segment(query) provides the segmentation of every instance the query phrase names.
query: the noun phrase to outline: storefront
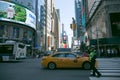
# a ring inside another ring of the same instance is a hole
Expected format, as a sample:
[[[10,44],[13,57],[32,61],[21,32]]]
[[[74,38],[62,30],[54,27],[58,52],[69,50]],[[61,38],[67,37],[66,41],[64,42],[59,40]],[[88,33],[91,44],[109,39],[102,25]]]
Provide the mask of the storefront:
[[[98,41],[95,39],[91,39],[90,41],[90,45],[96,45],[94,46],[99,47],[100,53],[100,57],[120,57],[120,37],[114,37],[112,38],[104,38],[98,39]]]
[[[18,24],[14,23],[6,22],[7,21],[4,21],[0,22],[0,43],[3,43],[7,40],[12,40],[22,42],[26,44],[34,45],[35,43],[35,30],[25,25]]]

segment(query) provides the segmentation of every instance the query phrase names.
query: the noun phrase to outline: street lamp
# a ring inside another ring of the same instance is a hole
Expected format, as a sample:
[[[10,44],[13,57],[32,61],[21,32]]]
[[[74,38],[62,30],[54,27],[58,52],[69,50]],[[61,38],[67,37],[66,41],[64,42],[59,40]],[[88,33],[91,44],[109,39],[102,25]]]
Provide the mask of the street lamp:
[[[98,20],[97,22],[96,30],[97,34],[96,33],[97,37],[97,44],[98,56],[100,56],[99,42],[98,33]]]
[[[99,43],[98,30],[99,32],[98,27],[98,22],[97,20],[96,28],[95,32],[91,32],[91,33],[96,35],[97,45],[98,56],[100,56],[100,52]]]
[[[45,13],[46,11],[45,15],[46,13],[45,18],[45,51],[47,51],[47,7],[48,3],[47,5],[47,0],[45,0]]]

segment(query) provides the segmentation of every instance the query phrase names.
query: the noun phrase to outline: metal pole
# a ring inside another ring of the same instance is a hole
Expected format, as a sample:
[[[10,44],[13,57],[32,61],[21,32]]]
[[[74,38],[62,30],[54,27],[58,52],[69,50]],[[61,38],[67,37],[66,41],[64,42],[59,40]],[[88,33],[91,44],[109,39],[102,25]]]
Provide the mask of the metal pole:
[[[96,28],[97,34],[97,47],[98,53],[98,57],[100,57],[100,54],[99,43],[98,31],[98,21],[97,24]]]
[[[47,51],[47,0],[45,0],[45,13],[46,11],[45,16],[45,51]]]

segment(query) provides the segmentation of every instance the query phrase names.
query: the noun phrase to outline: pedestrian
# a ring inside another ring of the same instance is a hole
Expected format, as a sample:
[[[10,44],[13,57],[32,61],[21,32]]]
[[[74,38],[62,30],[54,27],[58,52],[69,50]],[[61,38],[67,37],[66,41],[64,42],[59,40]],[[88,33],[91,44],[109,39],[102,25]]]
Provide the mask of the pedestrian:
[[[109,47],[107,50],[108,57],[111,57],[111,51]]]
[[[95,48],[91,48],[90,56],[89,57],[91,64],[92,73],[91,76],[93,76],[100,77],[101,75],[101,74],[97,69],[95,66],[96,60],[97,55],[96,52]],[[96,74],[97,74],[97,75],[96,76]]]

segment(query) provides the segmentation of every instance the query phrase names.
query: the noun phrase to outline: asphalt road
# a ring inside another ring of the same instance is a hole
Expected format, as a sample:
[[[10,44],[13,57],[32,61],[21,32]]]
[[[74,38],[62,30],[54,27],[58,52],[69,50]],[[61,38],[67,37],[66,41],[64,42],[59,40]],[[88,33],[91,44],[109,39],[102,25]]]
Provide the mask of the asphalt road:
[[[89,79],[90,71],[90,70],[74,69],[61,69],[51,70],[42,68],[40,64],[40,59],[35,58],[33,59],[25,59],[21,61],[17,62],[5,62],[0,63],[0,80],[91,80]]]

